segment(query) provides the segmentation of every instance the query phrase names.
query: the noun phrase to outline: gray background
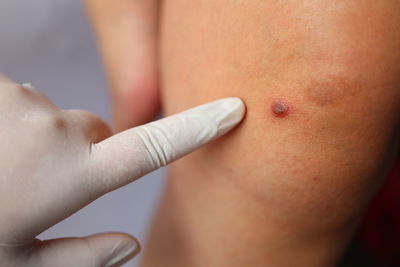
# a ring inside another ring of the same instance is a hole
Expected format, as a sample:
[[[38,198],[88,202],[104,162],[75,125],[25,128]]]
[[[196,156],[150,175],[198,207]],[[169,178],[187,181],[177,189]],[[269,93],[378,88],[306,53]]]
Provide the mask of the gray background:
[[[91,31],[80,0],[0,0],[0,71],[11,77],[20,83],[29,82],[45,94],[60,107],[65,109],[74,108],[84,109],[94,112],[109,121],[109,111],[104,76],[97,50]],[[90,205],[70,218],[60,223],[42,234],[39,238],[51,238],[69,236],[78,236],[107,231],[120,231],[127,232],[136,236],[143,241],[155,207],[162,190],[163,182],[163,171],[159,171],[123,188],[105,196]],[[132,262],[125,265],[132,266]]]

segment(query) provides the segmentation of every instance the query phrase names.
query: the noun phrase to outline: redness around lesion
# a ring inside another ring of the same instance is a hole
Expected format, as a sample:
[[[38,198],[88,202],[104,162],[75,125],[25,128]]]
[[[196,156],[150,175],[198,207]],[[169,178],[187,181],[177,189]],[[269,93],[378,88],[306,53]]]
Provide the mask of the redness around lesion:
[[[272,113],[275,117],[282,118],[286,117],[289,113],[290,111],[290,107],[288,102],[284,100],[280,99],[274,99],[271,105],[271,109]]]

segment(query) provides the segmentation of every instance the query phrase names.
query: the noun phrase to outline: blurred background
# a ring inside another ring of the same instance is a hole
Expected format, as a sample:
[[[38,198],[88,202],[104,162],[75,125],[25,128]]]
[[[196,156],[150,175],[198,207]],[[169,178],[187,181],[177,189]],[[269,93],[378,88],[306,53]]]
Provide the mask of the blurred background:
[[[81,0],[0,0],[0,72],[4,73],[20,83],[29,82],[46,95],[58,106],[64,109],[83,109],[91,111],[110,122],[110,118],[105,79],[95,42]],[[134,183],[103,197],[68,219],[60,223],[42,234],[39,238],[44,239],[71,236],[82,236],[105,231],[120,231],[129,233],[137,237],[143,242],[149,225],[163,187],[163,169],[145,177]],[[137,266],[138,259],[135,259],[133,266]],[[132,266],[131,261],[123,266]]]

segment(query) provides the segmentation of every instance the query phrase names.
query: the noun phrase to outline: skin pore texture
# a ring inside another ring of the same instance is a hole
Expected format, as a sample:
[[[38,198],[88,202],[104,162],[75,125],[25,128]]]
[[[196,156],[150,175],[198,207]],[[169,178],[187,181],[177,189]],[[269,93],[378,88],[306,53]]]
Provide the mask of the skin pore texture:
[[[272,0],[237,1],[215,0],[174,0],[163,2],[161,28],[161,70],[162,100],[165,112],[171,114],[213,99],[235,95],[245,101],[248,109],[245,121],[234,132],[175,163],[170,168],[166,191],[145,251],[143,267],[173,267],[314,266],[334,266],[346,248],[369,202],[383,182],[395,150],[398,137],[400,106],[400,2],[395,0],[317,0],[313,1],[299,0],[280,1]]]

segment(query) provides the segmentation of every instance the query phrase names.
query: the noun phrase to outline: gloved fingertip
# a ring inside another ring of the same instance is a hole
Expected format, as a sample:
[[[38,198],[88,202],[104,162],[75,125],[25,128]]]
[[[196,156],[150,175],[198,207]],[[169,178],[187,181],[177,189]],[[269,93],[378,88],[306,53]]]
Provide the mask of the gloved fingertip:
[[[116,244],[112,250],[106,263],[105,264],[106,267],[119,266],[124,263],[128,261],[137,255],[140,251],[140,244],[137,240],[133,239],[125,239],[120,242]]]

